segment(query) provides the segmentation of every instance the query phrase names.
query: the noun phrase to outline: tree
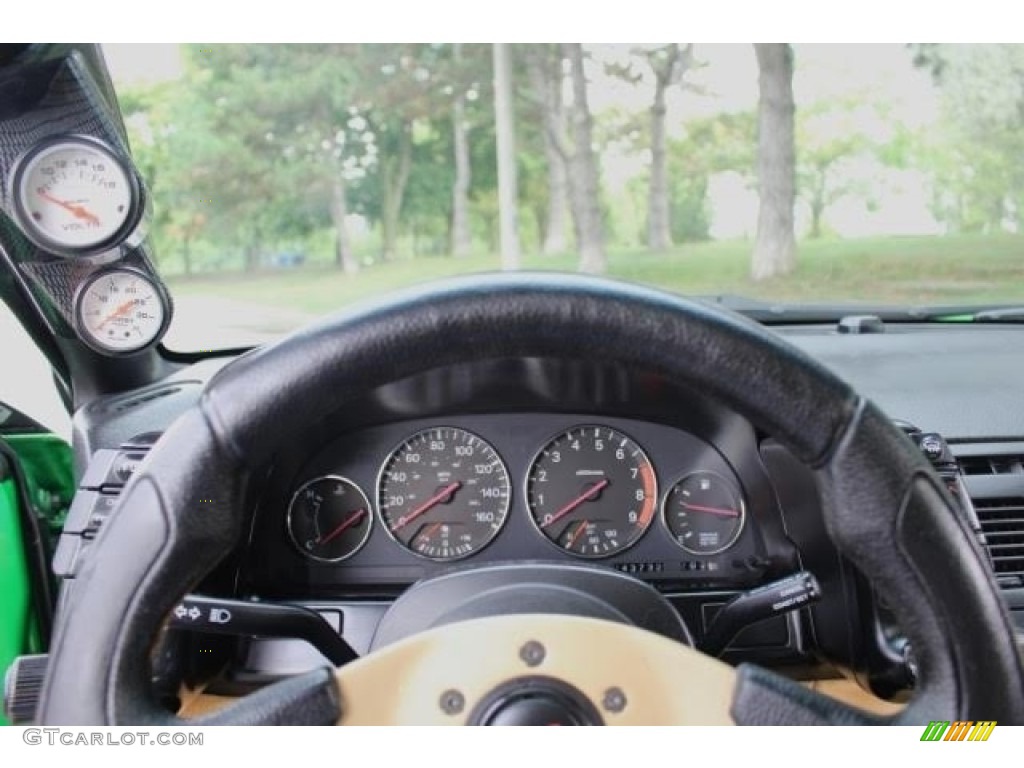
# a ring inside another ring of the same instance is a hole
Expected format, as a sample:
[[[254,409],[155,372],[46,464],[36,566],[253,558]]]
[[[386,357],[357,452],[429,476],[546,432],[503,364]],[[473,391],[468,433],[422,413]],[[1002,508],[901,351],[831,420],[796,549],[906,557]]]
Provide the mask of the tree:
[[[567,248],[566,233],[569,215],[568,200],[568,175],[566,160],[559,148],[558,137],[563,136],[566,130],[566,110],[563,101],[563,59],[559,44],[534,44],[523,47],[530,87],[530,98],[544,128],[542,135],[547,181],[546,210],[543,221],[543,238],[541,248],[543,254],[550,255],[564,252]]]
[[[183,116],[192,122],[191,131],[211,136],[203,145],[204,154],[188,158],[197,172],[193,189],[210,202],[220,226],[237,228],[245,254],[246,268],[257,268],[265,241],[302,236],[328,222],[335,232],[335,263],[350,274],[359,270],[347,231],[349,183],[365,177],[367,167],[374,165],[378,147],[358,107],[352,45],[254,45],[188,48],[188,77],[202,107]]]
[[[801,109],[796,122],[796,131],[800,150],[796,162],[796,175],[798,194],[809,207],[811,215],[810,238],[819,238],[822,234],[822,219],[827,209],[841,200],[857,193],[866,194],[871,186],[850,169],[851,160],[865,160],[881,151],[882,145],[858,126],[868,110],[878,118],[877,111],[869,106],[867,98],[852,98],[844,102],[820,102]]]
[[[602,273],[606,270],[607,260],[605,249],[604,229],[600,207],[600,182],[597,161],[593,148],[593,119],[589,106],[582,45],[578,43],[563,44],[563,55],[569,60],[573,99],[570,115],[573,148],[570,153],[563,141],[562,155],[569,158],[569,190],[573,210],[577,245],[579,252],[579,271],[587,273]]]
[[[939,89],[942,120],[927,149],[935,180],[936,196],[933,213],[954,231],[973,232],[1019,231],[1024,224],[1024,46],[1014,44],[994,45],[965,45],[926,44],[914,46],[915,63],[929,70]]]
[[[754,280],[763,280],[794,271],[796,264],[796,246],[794,228],[795,179],[795,146],[793,80],[793,52],[789,44],[754,44],[759,72],[758,149],[759,206],[756,238],[752,258],[751,275]]]
[[[471,181],[471,164],[466,116],[466,90],[457,82],[453,87],[452,114],[454,161],[455,175],[452,188],[451,246],[453,256],[458,257],[468,255],[472,245],[469,218],[469,201],[468,197]],[[463,60],[461,43],[452,44],[452,63],[455,70],[460,70]]]
[[[681,82],[685,73],[693,65],[693,43],[683,46],[677,43],[667,45],[643,52],[644,57],[653,72],[655,91],[650,113],[650,134],[651,166],[648,196],[647,243],[652,250],[664,251],[672,246],[669,185],[666,141],[666,91]]]
[[[493,46],[493,52],[498,179],[501,252],[502,268],[515,269],[519,267],[520,254],[517,209],[518,205],[516,160],[515,155],[515,127],[513,104],[512,68],[510,46],[496,42]]]
[[[707,193],[712,175],[731,171],[746,180],[751,187],[756,186],[756,115],[752,112],[724,112],[714,115],[688,120],[683,127],[682,135],[668,142],[668,155],[670,186],[671,222],[673,239],[678,242],[708,240],[711,221],[708,206]]]

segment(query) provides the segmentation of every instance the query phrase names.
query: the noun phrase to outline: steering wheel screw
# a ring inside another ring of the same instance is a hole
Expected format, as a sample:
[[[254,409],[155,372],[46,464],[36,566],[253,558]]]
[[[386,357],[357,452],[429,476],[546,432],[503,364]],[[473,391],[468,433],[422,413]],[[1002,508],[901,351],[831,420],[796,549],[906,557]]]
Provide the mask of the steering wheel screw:
[[[529,667],[535,667],[540,665],[543,661],[546,655],[546,651],[544,647],[540,642],[531,640],[525,643],[521,648],[519,654],[522,661]]]
[[[607,711],[613,713],[619,713],[623,711],[628,703],[625,695],[621,689],[617,687],[611,687],[605,693],[602,702],[602,707]]]
[[[462,712],[465,704],[465,699],[462,693],[454,689],[450,689],[441,694],[440,700],[440,707],[445,714],[452,715],[456,715]]]

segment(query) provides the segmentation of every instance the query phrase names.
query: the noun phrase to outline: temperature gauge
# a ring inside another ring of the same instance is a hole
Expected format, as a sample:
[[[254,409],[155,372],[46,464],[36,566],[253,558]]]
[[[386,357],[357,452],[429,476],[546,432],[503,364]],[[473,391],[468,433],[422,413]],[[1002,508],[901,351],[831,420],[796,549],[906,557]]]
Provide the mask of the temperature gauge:
[[[732,546],[741,533],[745,520],[745,506],[739,492],[722,476],[710,471],[698,471],[684,477],[673,486],[666,496],[663,505],[663,517],[665,525],[679,546],[691,553],[701,555],[717,554]]]
[[[19,163],[13,179],[13,192],[18,223],[28,238],[46,250],[73,255],[95,252],[117,244],[139,222],[139,185],[127,165],[102,143],[88,137],[70,136],[46,141],[33,148]]]
[[[363,546],[370,534],[373,517],[368,499],[359,487],[345,477],[330,475],[314,479],[301,486],[292,498],[287,515],[287,528],[292,541],[301,553],[312,559],[327,562],[337,562],[352,556]]]
[[[126,354],[140,350],[157,340],[167,325],[169,318],[161,291],[151,279],[142,273],[131,269],[120,268],[98,272],[87,278],[78,291],[75,302],[74,322],[76,331],[81,339],[92,348],[105,354]]]

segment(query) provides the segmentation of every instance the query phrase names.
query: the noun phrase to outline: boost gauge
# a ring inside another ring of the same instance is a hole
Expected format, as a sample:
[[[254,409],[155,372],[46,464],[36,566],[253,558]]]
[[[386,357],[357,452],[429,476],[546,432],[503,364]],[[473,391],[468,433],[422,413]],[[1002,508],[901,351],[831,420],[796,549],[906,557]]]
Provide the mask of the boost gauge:
[[[92,348],[106,354],[123,354],[138,351],[157,340],[167,325],[169,318],[161,291],[151,279],[142,273],[131,269],[120,268],[98,272],[87,278],[78,290],[74,307],[74,325],[79,337]]]
[[[28,238],[44,249],[67,255],[77,255],[95,252],[116,244],[139,222],[139,186],[127,165],[106,146],[91,138],[70,136],[41,142],[19,161],[13,180],[13,195],[18,223]]]

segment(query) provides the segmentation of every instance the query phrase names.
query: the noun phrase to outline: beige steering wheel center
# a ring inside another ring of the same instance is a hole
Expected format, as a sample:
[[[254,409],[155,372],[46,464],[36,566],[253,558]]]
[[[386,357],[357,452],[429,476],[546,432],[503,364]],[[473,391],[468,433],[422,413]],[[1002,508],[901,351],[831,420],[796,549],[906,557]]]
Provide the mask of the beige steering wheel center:
[[[526,677],[543,677],[562,682],[583,694],[608,725],[733,725],[729,710],[736,678],[734,670],[726,664],[657,634],[624,624],[574,616],[530,614],[477,619],[439,627],[387,646],[336,671],[342,712],[338,725],[465,725],[476,707],[500,686]]]

